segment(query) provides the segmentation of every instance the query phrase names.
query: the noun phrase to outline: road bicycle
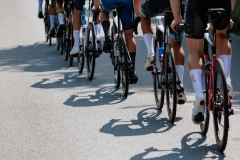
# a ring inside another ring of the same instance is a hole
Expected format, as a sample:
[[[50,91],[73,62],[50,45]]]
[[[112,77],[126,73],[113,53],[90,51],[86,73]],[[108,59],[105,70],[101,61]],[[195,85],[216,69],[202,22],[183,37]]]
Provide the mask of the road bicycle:
[[[216,57],[216,30],[218,22],[222,20],[222,15],[226,14],[224,9],[220,8],[214,8],[209,10],[206,14],[210,17],[212,29],[209,24],[204,37],[204,53],[202,57],[203,62],[204,72],[205,90],[204,92],[206,97],[204,117],[204,121],[200,125],[201,132],[205,135],[208,131],[210,115],[210,112],[212,112],[213,118],[214,130],[216,142],[218,149],[222,152],[225,150],[227,143],[229,127],[229,116],[233,114],[232,104],[231,99],[228,94],[225,74],[222,60],[217,58]],[[213,53],[211,59],[210,57],[209,52]],[[210,45],[210,50],[209,48]]]
[[[156,16],[157,21],[156,30],[156,37],[154,41],[154,60],[152,73],[153,81],[154,95],[157,108],[160,110],[163,108],[164,102],[164,95],[166,98],[166,102],[168,115],[170,122],[174,123],[176,115],[177,103],[182,104],[185,102],[181,101],[177,102],[177,92],[183,92],[184,90],[179,79],[175,69],[175,64],[174,53],[171,45],[169,42],[169,25],[171,20],[170,16],[172,16],[172,12],[170,8],[162,8],[162,12],[164,16]],[[176,33],[176,39],[178,43],[181,43],[180,34],[183,29],[183,24],[180,24],[175,27]]]
[[[125,97],[129,96],[128,95],[129,89],[129,84],[135,84],[137,81],[137,79],[131,79],[131,78],[134,74],[134,67],[126,45],[124,34],[122,28],[120,21],[119,15],[123,8],[125,8],[125,5],[121,4],[113,6],[112,11],[113,26],[111,28],[111,38],[113,42],[112,44],[112,48],[110,54],[111,61],[114,69],[114,79],[115,87],[118,88],[120,87],[120,82],[122,85],[122,90]]]
[[[52,37],[49,36],[50,26],[50,22],[49,7],[49,0],[45,0],[44,15],[44,22],[45,34],[46,42],[48,42],[51,47],[52,44]],[[61,54],[63,54],[63,39],[61,38],[57,38],[57,50],[61,49]],[[55,34],[57,30],[57,26],[59,25],[59,22],[57,16],[55,18],[54,24]],[[56,35],[53,36],[56,37]]]
[[[63,39],[62,44],[63,42],[63,47],[62,49],[64,53],[64,57],[66,61],[68,61],[70,66],[74,65],[73,64],[73,58],[70,54],[70,52],[74,44],[73,31],[73,23],[72,19],[73,17],[72,12],[73,8],[73,4],[72,0],[67,0],[69,1],[65,2],[64,9],[64,15],[65,27],[65,31],[64,29],[65,34],[63,35]]]
[[[53,44],[52,43],[51,38],[48,34],[50,30],[50,24],[49,9],[49,0],[47,0],[45,1],[44,12],[44,17],[43,21],[44,19],[44,24],[45,34],[46,42],[49,42],[49,45]]]
[[[96,57],[97,59],[102,52],[102,51],[98,49],[98,44],[97,42],[95,29],[96,19],[97,16],[100,12],[100,10],[92,11],[91,8],[84,6],[82,13],[82,27],[82,38],[80,48],[80,52],[77,56],[78,60],[78,72],[81,73],[82,73],[84,67],[85,59],[86,57],[87,76],[89,80],[92,80],[94,75],[95,69]],[[85,19],[85,14],[86,10],[88,12],[87,15],[87,23]],[[90,21],[91,12],[93,12],[93,16],[92,21]],[[91,6],[90,4],[90,0],[89,1],[89,6]],[[83,22],[84,19],[85,22]]]

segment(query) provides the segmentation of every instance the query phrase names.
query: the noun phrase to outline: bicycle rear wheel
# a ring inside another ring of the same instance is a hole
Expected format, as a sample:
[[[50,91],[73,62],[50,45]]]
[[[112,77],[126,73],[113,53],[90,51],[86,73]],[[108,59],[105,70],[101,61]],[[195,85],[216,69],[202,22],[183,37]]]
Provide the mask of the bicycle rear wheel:
[[[90,79],[91,81],[94,75],[95,67],[95,62],[96,54],[97,52],[95,42],[96,44],[95,38],[95,34],[94,25],[91,21],[88,25],[87,38],[87,46],[86,53],[87,67],[87,71],[89,73],[87,73],[89,81]]]
[[[81,54],[79,54],[77,58],[78,58],[78,69],[79,73],[82,73],[84,67],[85,55],[84,43],[84,39],[82,37],[82,45],[80,45],[80,50]]]
[[[160,110],[163,108],[164,100],[164,96],[165,92],[163,88],[162,90],[161,84],[161,80],[162,72],[160,71],[161,67],[161,65],[158,58],[159,57],[157,53],[159,48],[159,42],[160,44],[159,40],[160,42],[159,36],[161,36],[161,34],[159,35],[157,31],[157,36],[154,41],[154,50],[156,54],[155,53],[154,60],[154,65],[152,74],[153,78],[153,83],[154,95],[157,108]]]
[[[120,54],[121,54],[119,58],[120,58],[119,61],[120,67],[120,71],[122,86],[122,90],[125,97],[129,96],[128,95],[129,87],[128,70],[128,62],[127,55],[128,53],[125,42],[124,41],[122,36],[124,34],[120,33],[121,35],[119,38],[119,48]]]
[[[173,123],[174,123],[176,115],[177,103],[176,83],[176,75],[175,66],[174,53],[172,48],[170,44],[167,44],[165,50],[165,64],[166,82],[166,86],[165,90],[166,96],[167,109],[169,120]]]
[[[213,118],[215,137],[217,146],[219,150],[219,151],[223,152],[225,149],[227,144],[228,134],[229,124],[229,120],[228,93],[225,75],[223,69],[223,64],[221,60],[217,59],[215,63],[214,73],[213,92]]]

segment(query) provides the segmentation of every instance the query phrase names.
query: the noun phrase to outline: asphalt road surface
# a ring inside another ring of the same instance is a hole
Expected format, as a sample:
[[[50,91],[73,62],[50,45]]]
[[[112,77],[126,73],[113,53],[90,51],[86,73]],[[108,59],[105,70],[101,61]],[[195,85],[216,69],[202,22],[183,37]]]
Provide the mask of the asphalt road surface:
[[[234,88],[233,107],[236,114],[230,117],[230,127],[227,147],[224,154],[218,151],[215,142],[212,119],[211,120],[207,136],[201,136],[199,125],[194,125],[191,120],[191,115],[194,99],[194,95],[186,63],[184,79],[184,84],[188,100],[186,104],[178,106],[176,121],[174,125],[168,121],[166,106],[160,111],[156,110],[153,91],[151,74],[143,69],[147,51],[145,46],[143,37],[139,25],[139,33],[136,37],[137,45],[136,69],[139,79],[138,83],[130,86],[130,93],[127,99],[122,96],[122,90],[114,88],[113,75],[113,70],[108,54],[104,53],[97,59],[96,70],[93,81],[88,81],[85,69],[81,75],[77,73],[77,62],[74,58],[74,64],[71,68],[56,48],[56,40],[53,38],[53,45],[49,46],[45,41],[43,20],[37,19],[37,0],[23,0],[19,1],[0,1],[0,8],[1,12],[0,17],[1,22],[0,29],[0,129],[0,159],[4,160],[21,159],[79,159],[83,160],[96,159],[110,160],[115,159],[131,160],[147,159],[240,159],[240,126],[238,120],[240,120],[240,95],[239,82],[240,38],[231,34],[232,39],[233,53],[231,73],[232,83]],[[188,55],[184,39],[183,45],[186,52],[186,61]]]

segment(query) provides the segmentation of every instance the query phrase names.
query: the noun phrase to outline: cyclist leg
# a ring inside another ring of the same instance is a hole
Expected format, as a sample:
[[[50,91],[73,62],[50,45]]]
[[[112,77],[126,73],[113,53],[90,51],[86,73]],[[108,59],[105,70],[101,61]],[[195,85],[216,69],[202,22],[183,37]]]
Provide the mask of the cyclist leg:
[[[164,7],[170,7],[170,5],[169,0],[160,1],[162,2],[160,4],[158,0],[154,0],[150,1],[142,1],[140,8],[141,16],[141,25],[144,39],[148,52],[145,64],[145,66],[144,66],[147,71],[152,71],[153,67],[154,59],[154,55],[153,38],[153,31],[151,21],[151,17],[154,17],[160,14],[159,10]]]
[[[38,0],[38,18],[43,18],[42,7],[43,0]]]
[[[82,21],[86,19],[80,20],[81,15],[85,1],[73,0],[74,9],[73,14],[73,31],[74,41],[74,45],[70,52],[70,56],[71,55],[79,54],[80,50],[80,33],[81,25],[83,25],[82,22]],[[83,21],[84,25],[86,25],[86,22],[84,22]],[[86,16],[84,15],[82,15],[82,16]]]
[[[100,14],[100,19],[103,29],[105,37],[105,40],[103,46],[103,51],[106,53],[110,53],[111,51],[112,42],[110,38],[110,31],[109,33],[110,28],[109,13],[112,9],[114,2],[112,2],[108,0],[102,0],[100,4],[100,5],[102,9],[102,10]]]
[[[56,33],[55,32],[55,24],[56,12],[54,6],[55,6],[55,2],[53,0],[51,4],[49,7],[49,14],[50,24],[50,28],[49,33],[48,33],[50,37],[54,37]]]
[[[228,39],[227,34],[228,28],[230,23],[231,11],[233,9],[231,3],[231,1],[225,1],[221,0],[217,2],[219,3],[213,4],[214,7],[219,8],[224,8],[226,12],[226,15],[223,17],[221,22],[216,31],[216,49],[217,57],[221,59],[223,63],[225,71],[227,85],[228,91],[229,96],[232,97],[233,95],[233,88],[232,88],[230,75],[231,61],[232,51],[231,44]]]
[[[99,53],[102,53],[103,47],[102,48],[102,43],[100,35],[101,34],[101,30],[102,26],[101,28],[100,14],[98,14],[96,20],[96,24],[94,24],[96,34],[96,38],[98,47]],[[99,2],[101,1],[97,0],[93,0],[91,5],[92,11],[98,10],[99,8]]]
[[[189,55],[188,60],[188,64],[190,76],[195,93],[195,96],[196,100],[194,103],[194,107],[192,111],[192,121],[196,124],[200,124],[200,122],[204,120],[204,108],[205,96],[203,92],[203,73],[201,55],[203,51],[203,42],[204,34],[208,18],[206,14],[208,8],[203,1],[199,0],[193,0],[188,2],[186,5],[184,21],[185,23],[185,32]]]
[[[180,104],[184,104],[187,100],[184,90],[183,80],[184,72],[184,66],[185,54],[182,45],[182,43],[179,44],[176,39],[176,34],[169,26],[169,37],[170,43],[172,46],[174,54],[175,60],[175,66],[177,77],[176,77],[178,82],[179,79],[180,83],[181,84],[177,84],[177,102],[185,102]],[[170,26],[172,21],[173,21],[173,16],[172,14],[168,16],[168,21],[167,19],[168,24],[166,25]],[[180,35],[180,37],[179,37],[181,41],[184,34],[184,30],[183,30],[179,33]]]
[[[123,9],[122,10],[120,14],[120,17],[122,24],[125,37],[127,49],[128,49],[132,61],[133,67],[133,72],[130,71],[129,75],[130,81],[135,82],[135,84],[138,80],[138,78],[135,71],[135,67],[136,49],[136,43],[135,39],[133,35],[134,19],[134,10],[133,3],[132,1],[124,0],[118,0],[118,3],[122,3],[125,4],[126,7]],[[129,18],[126,18],[127,17]]]
[[[59,25],[57,29],[57,33],[56,34],[58,38],[61,38],[62,37],[64,28],[65,28],[64,21],[63,6],[62,8],[63,4],[63,0],[54,0],[56,1],[55,4],[55,10],[56,12],[58,17]]]

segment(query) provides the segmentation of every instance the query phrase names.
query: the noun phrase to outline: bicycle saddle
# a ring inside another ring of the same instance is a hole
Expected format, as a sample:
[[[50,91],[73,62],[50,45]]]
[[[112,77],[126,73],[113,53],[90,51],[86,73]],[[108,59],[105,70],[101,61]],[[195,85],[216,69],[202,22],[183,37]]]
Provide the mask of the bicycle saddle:
[[[212,18],[217,18],[221,16],[221,15],[225,15],[226,13],[224,9],[222,8],[211,8],[213,9],[209,9],[206,14],[206,15],[211,17]]]
[[[160,9],[160,13],[171,13],[172,11],[170,7],[165,7],[167,8],[162,8]]]
[[[125,5],[123,4],[116,4],[118,5],[114,5],[112,9],[120,10],[125,8]]]

